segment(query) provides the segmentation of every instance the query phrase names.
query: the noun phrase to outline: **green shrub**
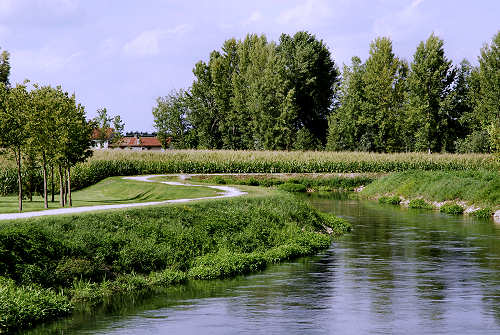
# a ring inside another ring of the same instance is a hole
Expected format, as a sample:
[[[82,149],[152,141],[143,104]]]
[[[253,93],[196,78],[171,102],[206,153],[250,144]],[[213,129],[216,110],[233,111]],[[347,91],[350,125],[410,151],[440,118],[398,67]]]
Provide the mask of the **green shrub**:
[[[448,203],[449,204],[445,204],[440,207],[440,212],[448,214],[457,215],[461,214],[464,212],[464,208],[458,204]]]
[[[278,186],[278,189],[289,192],[306,192],[307,190],[306,186],[305,186],[301,184],[292,183],[286,182],[288,183],[284,183]]]
[[[13,331],[32,326],[37,323],[55,318],[61,316],[69,314],[72,309],[71,305],[66,297],[60,294],[54,292],[54,290],[41,288],[35,285],[17,286],[13,280],[2,277],[0,277],[0,332],[5,331]]]
[[[410,208],[419,209],[434,209],[434,208],[431,204],[427,203],[424,199],[418,198],[416,199],[414,199],[410,200],[408,207]]]
[[[486,219],[490,219],[491,218],[493,214],[493,211],[490,207],[486,208],[479,209],[471,213],[474,216],[480,218]]]
[[[379,203],[384,204],[399,205],[401,201],[400,197],[395,195],[393,196],[387,197],[389,196],[383,196],[378,199]]]

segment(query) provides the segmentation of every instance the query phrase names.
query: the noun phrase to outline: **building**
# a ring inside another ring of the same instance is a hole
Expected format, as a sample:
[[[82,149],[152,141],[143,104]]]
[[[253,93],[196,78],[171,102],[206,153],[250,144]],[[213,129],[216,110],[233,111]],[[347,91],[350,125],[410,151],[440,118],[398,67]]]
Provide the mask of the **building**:
[[[163,151],[161,143],[156,136],[141,136],[137,134],[133,136],[126,136],[122,138],[116,143],[109,145],[109,148],[113,149],[130,150],[139,151],[146,150],[159,151]]]
[[[105,140],[99,139],[101,135],[101,129],[95,128],[92,133],[92,148],[97,149],[107,149],[109,145],[110,140],[113,136],[114,130],[113,128],[107,128],[105,134]]]

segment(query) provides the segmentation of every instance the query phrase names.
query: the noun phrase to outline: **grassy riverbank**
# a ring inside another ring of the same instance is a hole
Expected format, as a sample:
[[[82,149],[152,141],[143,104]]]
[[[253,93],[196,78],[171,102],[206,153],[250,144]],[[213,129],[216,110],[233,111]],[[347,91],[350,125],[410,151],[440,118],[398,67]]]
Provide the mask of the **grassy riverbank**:
[[[482,208],[488,208],[492,211],[500,209],[500,173],[492,171],[456,171],[452,172],[442,171],[408,171],[389,174],[367,185],[361,193],[361,197],[376,198],[384,197],[382,201],[396,204],[402,198],[411,201],[407,204],[411,207],[431,208],[440,206],[444,203],[460,203],[462,207],[467,206]]]
[[[268,264],[295,257],[312,254],[330,245],[331,239],[327,232],[339,235],[350,227],[346,222],[332,216],[321,214],[292,196],[277,194],[263,197],[258,196],[193,203],[189,204],[136,209],[72,216],[49,217],[0,223],[0,329],[6,331],[24,327],[70,313],[77,303],[83,301],[98,303],[106,296],[122,292],[182,282],[188,279],[207,279],[228,277],[262,269]]]

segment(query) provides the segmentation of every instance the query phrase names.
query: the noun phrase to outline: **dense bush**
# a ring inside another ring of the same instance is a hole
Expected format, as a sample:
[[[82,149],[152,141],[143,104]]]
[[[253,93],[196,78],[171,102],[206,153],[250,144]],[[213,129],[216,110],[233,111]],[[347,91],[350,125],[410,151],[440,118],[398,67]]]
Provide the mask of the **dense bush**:
[[[383,196],[378,199],[379,203],[385,204],[398,205],[400,204],[401,200],[399,196]]]
[[[474,216],[480,218],[485,218],[483,219],[491,218],[493,214],[493,210],[492,209],[488,207],[488,208],[479,209],[471,213]]]
[[[49,289],[42,288],[35,285],[25,285],[19,286],[11,279],[0,276],[0,334],[4,331],[12,331],[32,326],[35,323],[47,320],[70,313],[72,308],[68,298]]]
[[[447,203],[449,204],[445,204],[440,207],[440,212],[448,214],[456,215],[461,214],[464,212],[464,208],[461,206],[457,204]]]
[[[306,192],[307,190],[305,185],[296,183],[285,183],[280,185],[277,187],[281,190],[289,192]]]
[[[410,200],[408,207],[410,208],[419,209],[434,209],[434,207],[423,199],[419,198],[415,199]]]

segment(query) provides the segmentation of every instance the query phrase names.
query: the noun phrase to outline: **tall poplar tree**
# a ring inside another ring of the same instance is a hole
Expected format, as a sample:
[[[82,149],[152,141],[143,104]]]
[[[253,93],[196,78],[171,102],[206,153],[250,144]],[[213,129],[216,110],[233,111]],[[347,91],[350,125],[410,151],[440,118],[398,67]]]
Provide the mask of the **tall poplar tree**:
[[[444,144],[442,134],[446,129],[446,111],[443,105],[451,89],[455,76],[455,72],[450,61],[445,56],[443,45],[443,40],[432,34],[426,41],[419,44],[413,58],[411,65],[411,70],[408,79],[409,99],[408,112],[409,126],[414,133],[415,145],[413,149],[418,151],[437,152],[441,151]]]
[[[365,124],[366,133],[372,134],[373,138],[372,149],[379,152],[389,152],[398,151],[402,147],[401,134],[402,130],[398,121],[399,118],[403,117],[402,108],[404,95],[401,89],[406,78],[407,70],[404,62],[400,61],[394,54],[392,48],[392,41],[386,37],[379,37],[370,43],[370,55],[365,64],[365,70],[363,74],[365,104],[363,106],[363,117]]]
[[[487,129],[490,139],[490,145],[493,151],[500,152],[500,30],[493,38],[491,44],[485,44],[481,50],[479,58],[479,73],[480,95],[474,110],[481,122],[483,128]]]
[[[364,78],[365,67],[360,58],[355,56],[351,60],[351,66],[344,65],[342,76],[342,80],[339,91],[339,102],[340,106],[330,114],[327,143],[326,149],[331,151],[352,150],[358,150],[365,151],[371,149],[371,141],[366,141],[367,128],[363,116],[363,111],[366,110],[365,104],[366,104]],[[369,142],[367,146],[365,142]]]

